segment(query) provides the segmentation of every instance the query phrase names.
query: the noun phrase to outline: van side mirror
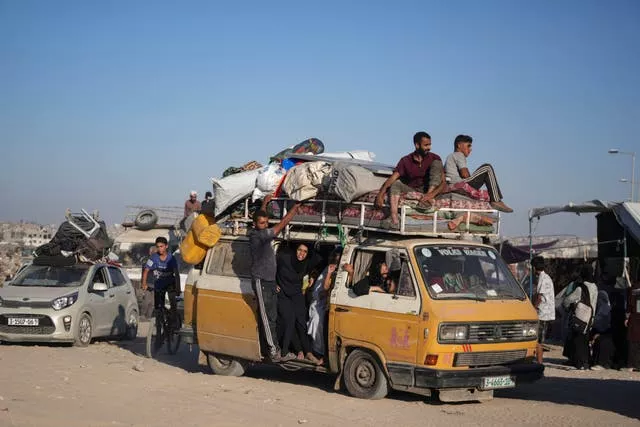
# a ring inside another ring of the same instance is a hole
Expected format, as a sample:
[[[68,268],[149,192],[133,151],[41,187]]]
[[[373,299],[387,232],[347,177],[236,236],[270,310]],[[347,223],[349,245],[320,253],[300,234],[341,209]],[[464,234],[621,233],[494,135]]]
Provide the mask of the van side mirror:
[[[108,285],[105,283],[99,282],[97,282],[93,284],[92,289],[93,291],[98,292],[103,292],[108,290]]]

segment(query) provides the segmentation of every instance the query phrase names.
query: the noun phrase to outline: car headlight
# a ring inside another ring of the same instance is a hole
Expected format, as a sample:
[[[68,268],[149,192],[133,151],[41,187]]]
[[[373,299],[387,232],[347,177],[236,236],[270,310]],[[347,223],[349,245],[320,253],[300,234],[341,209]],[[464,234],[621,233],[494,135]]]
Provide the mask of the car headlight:
[[[69,295],[57,298],[52,301],[52,307],[56,310],[61,310],[70,306],[76,302],[78,298],[78,294],[76,291],[76,293]]]
[[[469,329],[468,325],[441,325],[439,333],[439,337],[440,341],[460,341],[467,340],[469,333]]]
[[[535,338],[537,337],[538,329],[538,322],[527,322],[523,324],[522,335],[523,337],[530,338]]]

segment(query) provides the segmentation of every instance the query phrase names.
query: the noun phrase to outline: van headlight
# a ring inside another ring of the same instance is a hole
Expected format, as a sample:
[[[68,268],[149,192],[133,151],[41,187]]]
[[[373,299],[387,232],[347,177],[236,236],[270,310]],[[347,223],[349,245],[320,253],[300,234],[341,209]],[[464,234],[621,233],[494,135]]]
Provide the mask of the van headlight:
[[[537,338],[538,328],[538,322],[525,322],[523,325],[522,332],[522,336],[526,338]]]
[[[469,325],[441,325],[439,331],[439,342],[454,342],[467,340],[469,335]]]
[[[65,296],[57,298],[52,301],[52,306],[54,310],[61,310],[68,307],[72,305],[77,301],[78,297],[78,293],[77,292],[70,295]]]

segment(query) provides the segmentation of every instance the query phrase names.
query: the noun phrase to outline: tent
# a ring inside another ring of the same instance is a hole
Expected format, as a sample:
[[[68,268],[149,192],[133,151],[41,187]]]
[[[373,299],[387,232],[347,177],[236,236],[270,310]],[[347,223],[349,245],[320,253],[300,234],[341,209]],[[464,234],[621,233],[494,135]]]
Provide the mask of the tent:
[[[611,237],[603,242],[599,233],[599,244],[606,243],[612,244],[622,248],[624,258],[628,257],[628,240],[631,240],[633,247],[637,247],[640,242],[640,203],[632,203],[628,202],[622,203],[610,202],[606,202],[598,200],[593,200],[576,204],[572,202],[566,205],[560,206],[549,206],[533,208],[529,212],[529,257],[531,261],[533,254],[533,238],[532,234],[533,226],[533,221],[542,217],[562,212],[574,213],[579,215],[583,213],[594,213],[605,216],[613,217],[618,224],[621,231],[606,234]],[[533,293],[533,277],[530,275],[530,292]]]

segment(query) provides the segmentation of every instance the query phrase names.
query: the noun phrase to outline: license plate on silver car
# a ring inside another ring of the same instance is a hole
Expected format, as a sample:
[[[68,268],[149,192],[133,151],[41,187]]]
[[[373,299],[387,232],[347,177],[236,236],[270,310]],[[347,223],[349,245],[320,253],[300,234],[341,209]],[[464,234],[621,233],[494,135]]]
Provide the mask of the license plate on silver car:
[[[482,389],[485,390],[505,388],[510,388],[515,387],[515,380],[509,376],[500,376],[496,377],[486,377],[482,379]]]
[[[11,326],[38,326],[39,324],[39,319],[37,318],[8,318],[8,325]]]

